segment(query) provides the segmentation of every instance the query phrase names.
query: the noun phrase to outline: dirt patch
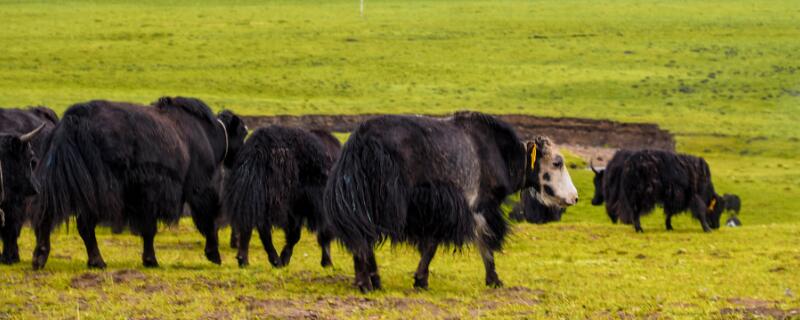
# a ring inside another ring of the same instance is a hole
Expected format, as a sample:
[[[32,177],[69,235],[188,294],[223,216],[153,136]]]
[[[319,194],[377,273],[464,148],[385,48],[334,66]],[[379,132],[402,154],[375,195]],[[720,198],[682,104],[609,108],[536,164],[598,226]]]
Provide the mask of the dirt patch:
[[[298,319],[321,319],[325,318],[319,312],[312,310],[308,310],[300,300],[278,299],[259,299],[248,296],[240,296],[236,299],[245,304],[249,312],[260,318]]]
[[[298,278],[302,281],[308,283],[315,283],[328,285],[333,284],[340,284],[349,285],[353,278],[343,274],[329,275],[320,276],[316,275],[311,272],[307,271],[302,271],[297,273]]]
[[[483,304],[485,309],[489,309],[491,310],[499,308],[505,305],[528,306],[534,306],[539,304],[546,295],[545,291],[538,289],[534,290],[523,286],[516,286],[512,287],[495,289],[489,289],[487,295],[485,296],[486,300]]]
[[[777,301],[762,300],[751,298],[731,298],[726,301],[732,304],[737,305],[737,307],[729,308],[724,308],[720,310],[720,314],[724,316],[728,315],[747,318],[764,317],[770,317],[774,319],[792,319],[800,317],[800,308],[788,309],[784,309],[780,308]]]
[[[526,139],[530,139],[537,135],[545,135],[550,137],[559,145],[585,146],[590,151],[596,151],[589,148],[652,148],[670,150],[675,150],[675,142],[673,137],[670,133],[654,124],[640,123],[624,123],[606,120],[600,120],[576,118],[553,118],[524,115],[498,115],[496,116],[514,126],[518,133]],[[316,129],[321,129],[338,132],[351,132],[363,121],[379,115],[373,114],[363,115],[313,115],[291,116],[287,115],[271,116],[247,116],[243,117],[247,125],[252,128],[269,125],[278,125]],[[606,151],[602,157],[606,160],[609,156]]]
[[[424,313],[432,316],[435,318],[439,318],[446,313],[445,311],[435,304],[426,300],[418,298],[387,298],[382,302],[383,306],[403,311],[421,310]]]
[[[105,281],[104,275],[97,273],[83,273],[83,274],[73,277],[70,282],[70,287],[78,289],[82,289],[97,288],[102,286]]]
[[[203,276],[199,276],[193,279],[182,279],[182,282],[189,282],[191,286],[195,288],[218,289],[226,289],[239,288],[243,286],[240,282],[233,280],[220,280],[210,279]]]
[[[144,280],[148,277],[140,271],[129,269],[124,269],[117,271],[113,272],[112,277],[113,282],[116,284],[126,283],[135,280]]]

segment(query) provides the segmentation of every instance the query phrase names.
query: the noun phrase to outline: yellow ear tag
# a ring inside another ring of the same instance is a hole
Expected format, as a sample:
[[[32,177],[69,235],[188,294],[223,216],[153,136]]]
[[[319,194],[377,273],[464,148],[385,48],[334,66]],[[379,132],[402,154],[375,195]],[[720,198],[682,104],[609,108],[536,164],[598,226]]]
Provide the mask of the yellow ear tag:
[[[712,199],[708,208],[709,211],[714,211],[716,204],[716,198],[712,198]]]
[[[536,160],[537,148],[537,147],[538,146],[534,145],[531,152],[531,169],[534,169]]]

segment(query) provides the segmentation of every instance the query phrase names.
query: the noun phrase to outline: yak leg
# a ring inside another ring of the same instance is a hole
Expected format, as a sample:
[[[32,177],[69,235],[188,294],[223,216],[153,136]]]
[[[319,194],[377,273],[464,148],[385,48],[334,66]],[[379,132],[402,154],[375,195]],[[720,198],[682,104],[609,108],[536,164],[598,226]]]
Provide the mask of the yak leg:
[[[221,264],[221,259],[218,246],[218,239],[217,228],[215,223],[219,210],[219,202],[217,193],[209,187],[204,189],[196,194],[190,195],[188,202],[191,208],[192,216],[194,222],[197,228],[206,239],[206,243],[204,251],[206,258],[213,263],[217,264]]]
[[[285,234],[285,243],[284,247],[281,252],[280,256],[281,264],[286,267],[290,262],[293,251],[294,246],[298,243],[301,237],[302,229],[302,225],[300,221],[294,224],[290,224],[289,228],[286,229]]]
[[[375,256],[374,251],[370,249],[367,259],[367,271],[369,275],[370,281],[374,290],[378,290],[382,289],[381,281]]]
[[[666,227],[666,230],[672,231],[673,229],[671,222],[672,214],[668,214],[670,213],[666,214],[666,219],[665,223]]]
[[[643,233],[643,230],[640,223],[640,218],[641,214],[638,212],[634,212],[633,215],[633,222],[635,230],[638,233]]]
[[[268,224],[261,224],[258,228],[260,238],[264,248],[268,255],[268,259],[270,263],[273,267],[279,268],[283,266],[280,258],[277,253],[272,241],[271,226]]]
[[[485,282],[487,286],[495,288],[499,288],[503,286],[503,284],[496,272],[495,267],[495,263],[494,259],[493,250],[483,245],[479,244],[479,248],[485,269],[486,275]]]
[[[0,263],[5,264],[12,264],[20,261],[17,241],[20,234],[21,227],[22,227],[21,223],[11,223],[6,219],[6,224],[0,229],[0,233],[2,233],[3,251],[0,257]]]
[[[159,266],[156,256],[154,246],[154,239],[157,232],[157,222],[154,220],[143,223],[145,224],[141,226],[140,234],[143,240],[143,245],[142,262],[144,267],[150,268],[154,268]]]
[[[95,232],[95,226],[96,224],[93,218],[87,217],[84,215],[79,214],[77,218],[77,227],[80,235],[84,242],[87,252],[88,260],[87,264],[89,268],[96,268],[103,269],[107,266],[102,257],[97,244]]]
[[[373,284],[370,276],[368,258],[361,256],[358,254],[354,254],[353,257],[354,261],[355,279],[355,284],[363,294],[374,290]],[[366,254],[367,257],[371,254]]]
[[[45,214],[39,213],[42,215],[41,220],[36,222],[34,228],[36,239],[36,247],[34,248],[32,260],[32,268],[35,270],[43,269],[48,259],[50,251],[50,237],[52,229],[52,217]]]
[[[245,267],[249,265],[249,244],[251,239],[252,233],[252,226],[239,226],[232,231],[231,238],[231,248],[238,248],[237,260],[239,267]],[[234,245],[234,235],[236,235],[236,242],[239,242]]]
[[[693,211],[694,216],[699,219],[704,232],[710,232],[711,230],[707,220],[706,210],[707,208],[703,200],[699,196],[695,195],[692,200],[691,206],[691,210]]]
[[[418,267],[414,275],[414,288],[421,289],[428,289],[429,266],[431,262],[435,255],[437,248],[438,244],[435,242],[425,242],[420,244],[418,248],[421,255],[421,259],[418,265]]]
[[[239,239],[237,238],[239,238],[238,234],[235,229],[233,229],[231,230],[230,241],[230,248],[235,249],[237,248]]]
[[[319,230],[317,234],[317,241],[321,249],[321,267],[327,267],[332,266],[332,260],[330,256],[330,244],[333,238],[329,232],[325,230]]]

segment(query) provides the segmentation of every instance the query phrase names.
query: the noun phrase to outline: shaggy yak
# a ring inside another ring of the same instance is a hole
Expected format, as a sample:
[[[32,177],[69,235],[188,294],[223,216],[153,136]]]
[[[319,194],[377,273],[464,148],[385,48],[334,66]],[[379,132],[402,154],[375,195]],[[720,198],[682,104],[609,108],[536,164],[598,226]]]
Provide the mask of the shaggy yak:
[[[326,223],[330,224],[335,235],[354,256],[355,283],[362,292],[382,288],[373,247],[388,238],[395,242],[407,242],[416,246],[422,255],[414,279],[415,288],[428,288],[428,267],[440,243],[459,247],[470,242],[477,242],[486,270],[486,286],[503,286],[495,271],[493,252],[500,249],[509,229],[499,205],[510,194],[531,186],[540,193],[542,202],[547,205],[563,207],[577,203],[578,196],[565,166],[563,158],[546,138],[537,138],[535,142],[522,143],[511,126],[491,116],[479,113],[462,112],[441,120],[425,117],[403,116],[380,116],[362,123],[345,144],[328,181],[324,197]]]
[[[301,129],[276,126],[257,129],[243,146],[226,178],[224,190],[223,207],[238,238],[238,263],[241,268],[248,265],[248,248],[253,228],[257,229],[271,264],[277,268],[289,264],[294,247],[300,238],[303,224],[317,233],[322,252],[322,267],[331,266],[330,250],[331,234],[321,228],[323,194],[330,169],[338,155],[340,147],[339,141],[326,131],[308,131]],[[286,243],[279,257],[272,242],[271,229],[275,225],[285,230]]]
[[[520,192],[520,201],[513,208],[509,214],[509,218],[516,221],[525,221],[536,224],[543,224],[551,222],[560,221],[562,215],[566,210],[565,208],[557,206],[550,207],[543,204],[537,199],[536,191],[532,189],[525,189]]]
[[[38,187],[33,172],[39,163],[38,159],[45,149],[47,138],[58,121],[56,114],[50,109],[42,107],[35,107],[26,109],[0,109],[0,233],[2,237],[3,247],[0,263],[7,264],[20,262],[17,241],[23,224],[29,218],[28,209],[32,204],[32,197],[38,193]]]
[[[37,241],[33,256],[33,269],[43,268],[50,252],[50,233],[56,225],[66,220],[71,213],[76,214],[78,231],[85,244],[90,268],[102,268],[106,266],[98,248],[94,230],[98,223],[110,224],[117,232],[127,226],[143,238],[142,264],[147,267],[158,267],[153,243],[158,222],[175,223],[179,220],[184,203],[188,203],[195,225],[206,238],[205,255],[212,262],[220,264],[216,223],[221,205],[218,187],[213,181],[223,165],[230,166],[246,135],[244,123],[230,111],[224,111],[215,117],[208,106],[200,100],[180,97],[163,97],[149,107],[120,102],[94,101],[73,105],[66,111],[62,120],[53,132],[51,145],[43,158],[42,171],[42,211],[33,219]]]
[[[608,215],[616,222],[616,218],[627,224],[633,224],[636,232],[643,232],[640,222],[640,217],[652,211],[657,204],[663,206],[666,217],[666,230],[672,230],[671,219],[674,215],[691,209],[694,217],[700,221],[704,231],[708,232],[719,227],[723,205],[722,198],[715,193],[708,164],[704,159],[688,155],[658,150],[622,151],[615,155],[604,170],[591,169],[596,173],[594,181],[595,194],[591,204],[599,205],[605,202]]]
[[[736,213],[734,214],[739,214],[741,207],[741,201],[739,197],[737,195],[733,194],[727,194],[727,193],[723,195],[724,203],[724,207],[725,211],[732,211]]]

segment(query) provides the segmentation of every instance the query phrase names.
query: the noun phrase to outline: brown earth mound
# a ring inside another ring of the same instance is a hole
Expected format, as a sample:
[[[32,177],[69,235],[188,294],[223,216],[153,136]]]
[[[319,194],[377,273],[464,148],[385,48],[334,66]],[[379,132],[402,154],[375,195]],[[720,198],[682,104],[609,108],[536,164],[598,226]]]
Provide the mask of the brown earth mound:
[[[513,125],[520,134],[529,139],[537,135],[543,135],[551,137],[558,145],[575,145],[608,148],[651,148],[669,150],[675,150],[675,142],[672,135],[668,131],[661,129],[656,124],[640,123],[624,123],[606,120],[599,120],[575,118],[553,118],[522,115],[497,115],[503,120]],[[363,115],[312,115],[292,116],[288,115],[270,116],[247,116],[243,117],[249,127],[254,128],[269,125],[277,125],[299,127],[310,129],[323,129],[336,132],[352,132],[361,122],[379,115],[373,114]]]

